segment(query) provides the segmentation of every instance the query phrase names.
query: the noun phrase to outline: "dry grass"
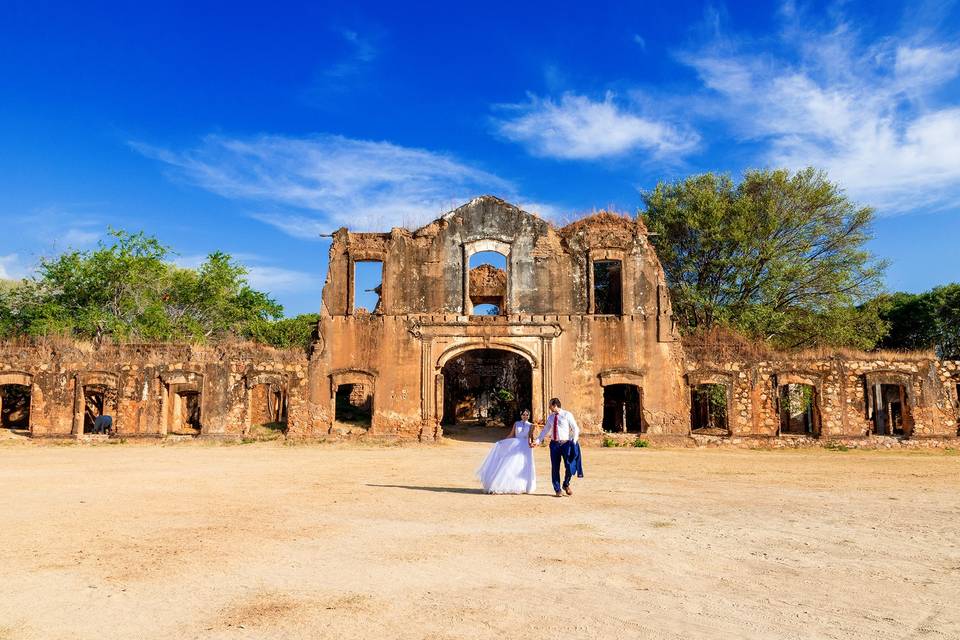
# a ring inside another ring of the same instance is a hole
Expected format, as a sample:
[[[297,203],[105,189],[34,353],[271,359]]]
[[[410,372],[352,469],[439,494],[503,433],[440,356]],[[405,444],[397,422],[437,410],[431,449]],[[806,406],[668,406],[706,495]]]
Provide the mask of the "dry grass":
[[[865,351],[841,347],[817,347],[791,351],[777,349],[766,343],[750,339],[728,328],[718,327],[709,331],[683,336],[682,343],[686,353],[696,359],[718,362],[727,361],[740,361],[755,362],[767,360],[813,361],[818,360],[840,360],[857,361],[888,360],[914,362],[937,360],[934,350],[901,351],[882,349],[871,351]]]

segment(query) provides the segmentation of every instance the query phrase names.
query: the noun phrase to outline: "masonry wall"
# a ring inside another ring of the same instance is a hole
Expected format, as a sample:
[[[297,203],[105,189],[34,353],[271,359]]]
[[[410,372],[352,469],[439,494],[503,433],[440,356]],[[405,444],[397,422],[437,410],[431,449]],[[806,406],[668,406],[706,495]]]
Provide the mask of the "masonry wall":
[[[960,382],[960,362],[939,360],[919,354],[890,354],[880,357],[861,355],[807,356],[801,353],[765,359],[728,357],[719,360],[706,357],[688,359],[686,377],[687,387],[704,382],[728,385],[731,403],[728,409],[729,439],[735,443],[762,444],[765,439],[775,446],[803,446],[820,442],[837,442],[852,446],[938,446],[956,442],[960,425],[960,399],[957,395],[957,386]],[[819,433],[812,436],[786,436],[780,432],[778,387],[789,383],[809,384],[815,388],[815,409],[819,418]],[[910,417],[909,432],[900,437],[875,434],[869,395],[876,384],[902,384]],[[725,440],[716,435],[691,435],[700,444],[718,444]]]
[[[308,362],[305,354],[254,346],[240,346],[211,348],[186,345],[131,345],[94,347],[90,345],[63,342],[58,344],[21,345],[0,343],[0,384],[28,384],[31,389],[30,432],[35,437],[77,437],[83,433],[82,390],[85,385],[105,386],[117,390],[117,405],[107,412],[113,416],[116,434],[126,437],[161,437],[166,435],[167,421],[163,412],[170,410],[171,388],[196,389],[200,394],[202,427],[201,435],[211,437],[241,437],[250,430],[251,390],[255,384],[270,384],[283,391],[291,419],[300,419],[305,413]]]
[[[664,273],[639,220],[607,213],[594,214],[560,229],[499,199],[484,195],[417,230],[394,229],[388,233],[352,233],[344,228],[334,233],[316,340],[308,353],[257,346],[123,345],[98,347],[53,341],[36,345],[0,344],[0,384],[28,385],[31,390],[31,434],[38,437],[79,437],[83,430],[83,387],[104,386],[116,391],[115,432],[124,437],[166,437],[177,416],[199,393],[202,437],[243,438],[267,409],[252,404],[280,397],[286,409],[287,438],[369,438],[433,441],[443,436],[446,364],[477,349],[509,352],[530,366],[533,421],[543,423],[549,398],[557,397],[576,415],[587,439],[633,439],[637,434],[603,432],[605,390],[635,388],[639,393],[642,436],[654,443],[690,445],[803,446],[841,441],[865,446],[939,446],[957,442],[960,364],[921,354],[779,354],[684,344],[676,336]],[[780,426],[779,388],[790,383],[814,387],[817,433],[802,436],[784,435]],[[909,414],[903,438],[873,435],[870,396],[885,384],[902,385]],[[493,249],[506,256],[506,272],[474,272],[490,285],[477,298],[496,297],[503,280],[507,288],[499,316],[471,316],[470,254]],[[692,430],[691,389],[700,384],[721,384],[727,399],[727,424],[720,430]],[[374,312],[354,312],[354,268],[362,260],[383,261],[382,299]],[[620,263],[622,284],[619,313],[601,313],[593,266],[599,261]],[[370,426],[336,420],[336,390],[345,384],[372,396]]]
[[[484,195],[417,230],[394,229],[389,233],[352,233],[343,228],[333,235],[319,330],[320,340],[311,362],[310,389],[316,406],[327,409],[303,435],[318,435],[326,418],[331,433],[353,434],[355,429],[334,424],[334,397],[339,384],[363,384],[374,389],[372,435],[428,440],[441,437],[443,366],[450,358],[474,349],[497,349],[517,353],[533,367],[533,420],[543,420],[548,399],[558,395],[590,434],[600,436],[605,384],[632,384],[644,389],[644,423],[651,434],[684,438],[687,432],[682,349],[675,335],[664,275],[641,222],[635,219],[601,212],[560,229],[497,198]],[[501,316],[471,316],[470,255],[491,249],[506,256],[506,294]],[[353,281],[356,263],[366,260],[383,261],[382,297],[376,313],[354,312]],[[602,315],[594,297],[593,274],[595,261],[615,261],[621,265],[621,313]]]

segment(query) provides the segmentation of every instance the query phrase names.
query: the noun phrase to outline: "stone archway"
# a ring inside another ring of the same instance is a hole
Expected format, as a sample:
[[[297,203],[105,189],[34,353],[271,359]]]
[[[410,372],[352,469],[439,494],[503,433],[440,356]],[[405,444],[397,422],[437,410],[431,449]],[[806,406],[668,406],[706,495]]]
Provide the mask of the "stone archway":
[[[479,346],[458,351],[446,359],[440,367],[440,374],[437,378],[437,414],[447,435],[457,435],[469,430],[475,437],[482,431],[494,438],[501,437],[503,428],[512,425],[522,408],[530,409],[533,401],[533,364],[527,355],[512,349]]]

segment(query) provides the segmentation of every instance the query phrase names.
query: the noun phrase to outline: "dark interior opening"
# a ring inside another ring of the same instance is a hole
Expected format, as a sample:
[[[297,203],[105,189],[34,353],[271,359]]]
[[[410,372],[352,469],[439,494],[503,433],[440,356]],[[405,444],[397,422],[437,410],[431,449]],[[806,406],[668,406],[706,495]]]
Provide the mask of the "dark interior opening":
[[[816,416],[817,412],[815,387],[808,384],[790,384],[780,385],[779,396],[780,420],[780,434],[813,435],[818,431]]]
[[[873,386],[873,411],[874,433],[878,435],[909,436],[910,419],[906,388],[904,384],[888,384],[880,383]]]
[[[0,427],[11,429],[29,429],[30,415],[31,387],[27,385],[8,384],[0,386]]]
[[[97,419],[103,416],[110,416],[110,425],[112,429],[117,405],[117,390],[103,385],[85,385],[83,389],[83,433],[96,433]],[[106,434],[106,425],[102,419],[101,426]]]
[[[174,416],[174,422],[169,432],[176,435],[199,435],[202,429],[201,396],[200,392],[195,390],[183,390],[176,393],[176,402],[177,412]]]
[[[620,261],[606,260],[597,260],[593,264],[594,313],[601,314],[620,315],[622,311],[622,270]]]
[[[340,384],[336,389],[335,408],[335,421],[368,428],[372,425],[373,405],[373,395],[369,386],[359,383]]]
[[[287,421],[287,406],[286,397],[281,387],[275,384],[261,383],[253,386],[250,391],[250,409],[251,413],[250,420],[251,426],[264,427],[268,429],[279,430],[285,429]]]
[[[532,409],[532,367],[524,357],[509,351],[494,349],[478,349],[463,353],[447,362],[442,370],[444,384],[442,424],[446,426],[473,427],[510,427],[517,420],[522,409]]]
[[[729,429],[728,424],[727,385],[715,383],[706,383],[694,386],[691,390],[691,427],[694,432],[709,434],[725,435]]]
[[[608,432],[633,433],[644,433],[645,429],[642,418],[642,392],[638,386],[627,384],[606,385],[604,389],[603,430]]]

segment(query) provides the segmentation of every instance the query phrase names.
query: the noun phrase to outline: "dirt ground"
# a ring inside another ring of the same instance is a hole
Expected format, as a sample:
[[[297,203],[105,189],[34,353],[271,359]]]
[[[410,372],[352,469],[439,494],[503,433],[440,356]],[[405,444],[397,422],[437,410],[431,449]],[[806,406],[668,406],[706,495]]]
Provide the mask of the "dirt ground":
[[[546,449],[538,451],[539,496],[486,496],[477,491],[471,475],[489,445],[463,442],[431,447],[290,446],[281,444],[44,446],[0,442],[0,637],[4,640],[67,638],[527,638],[960,638],[960,457],[947,452],[917,453],[589,449],[585,453],[586,478],[577,482],[572,499],[551,496]]]

